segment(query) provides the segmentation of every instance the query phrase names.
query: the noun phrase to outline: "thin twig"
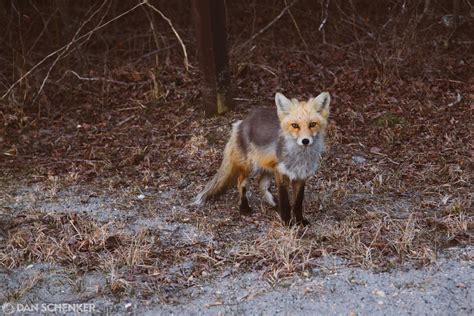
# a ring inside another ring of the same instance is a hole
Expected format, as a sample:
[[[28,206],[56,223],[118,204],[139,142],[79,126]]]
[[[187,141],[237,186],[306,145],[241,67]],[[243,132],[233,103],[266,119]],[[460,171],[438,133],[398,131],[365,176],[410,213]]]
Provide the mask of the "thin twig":
[[[149,7],[156,12],[168,23],[176,37],[180,44],[182,48],[184,56],[184,62],[185,68],[188,72],[189,68],[189,62],[186,48],[180,36],[173,25],[170,19],[164,15],[161,11],[154,6],[149,3],[148,4],[148,0],[145,0],[144,3]]]
[[[455,27],[459,26],[459,11],[460,7],[459,4],[459,0],[453,0],[453,9],[454,25]]]
[[[303,43],[305,47],[309,47],[308,46],[304,38],[303,37],[299,27],[290,9],[288,9],[288,13],[290,16],[294,24],[298,34]],[[287,0],[284,0],[286,6],[287,4],[288,6]]]
[[[32,45],[30,47],[26,54],[27,57],[30,53],[32,51],[36,48],[37,43],[39,42],[43,35],[46,31],[51,20],[53,18],[57,11],[57,7],[54,11],[48,18],[46,21],[41,14],[40,10],[35,6],[34,2],[30,1],[30,4],[38,14],[41,18],[43,23],[43,27],[40,33],[36,38]]]
[[[134,65],[141,61],[143,59],[145,59],[149,57],[150,56],[155,55],[159,52],[165,50],[167,50],[176,46],[176,44],[173,44],[171,45],[157,49],[147,53],[142,56],[138,58],[133,62],[132,61],[132,65]]]
[[[429,11],[431,6],[430,7],[431,1],[432,0],[425,0],[425,2],[423,12],[422,14],[424,15],[428,14]]]
[[[121,81],[110,79],[98,77],[85,77],[81,76],[74,71],[72,70],[67,70],[61,78],[56,81],[56,83],[60,82],[65,76],[66,74],[70,73],[80,80],[87,81],[100,81],[113,83],[122,85],[131,86],[140,85],[144,84],[143,82],[137,83],[129,83]]]
[[[150,27],[157,50],[161,49],[160,48],[160,46],[158,36],[155,25],[156,23],[154,18],[155,17],[151,15],[148,10],[147,11],[144,7],[142,8],[145,13],[146,16],[149,21],[150,25]],[[154,54],[155,58],[155,64],[158,68],[159,61],[158,54]]]
[[[431,0],[425,0],[424,7],[422,14],[417,18],[417,22],[418,24],[421,23],[421,22],[429,12],[431,3]]]
[[[326,24],[328,19],[328,9],[330,0],[326,0],[326,4],[324,10],[324,14],[323,19],[318,29],[318,31],[320,31],[321,32]]]
[[[292,2],[284,8],[282,10],[274,19],[256,33],[249,39],[246,41],[241,45],[239,47],[237,50],[239,50],[245,47],[246,46],[266,31],[282,17],[298,0],[295,0]]]

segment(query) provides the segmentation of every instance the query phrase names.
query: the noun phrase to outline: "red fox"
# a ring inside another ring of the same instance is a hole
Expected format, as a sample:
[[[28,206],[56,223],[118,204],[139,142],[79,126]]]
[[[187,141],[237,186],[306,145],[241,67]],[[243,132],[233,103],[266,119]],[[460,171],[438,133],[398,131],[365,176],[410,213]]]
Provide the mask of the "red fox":
[[[303,216],[303,203],[305,180],[317,172],[321,155],[324,151],[325,134],[329,112],[330,96],[328,92],[323,92],[315,98],[311,98],[306,102],[286,98],[281,92],[275,95],[276,110],[266,108],[256,109],[243,120],[234,123],[230,138],[225,148],[223,160],[219,169],[216,174],[194,200],[196,204],[201,204],[209,199],[222,193],[230,186],[236,182],[240,197],[239,211],[243,216],[252,212],[247,198],[248,183],[247,178],[253,174],[258,176],[259,187],[266,201],[273,206],[278,205],[278,210],[284,225],[297,224],[308,225],[309,223]],[[272,174],[274,174],[278,190],[278,204],[275,200],[269,190]],[[291,206],[288,191],[288,186],[292,187],[293,202]],[[291,216],[291,208],[293,209],[293,220]]]

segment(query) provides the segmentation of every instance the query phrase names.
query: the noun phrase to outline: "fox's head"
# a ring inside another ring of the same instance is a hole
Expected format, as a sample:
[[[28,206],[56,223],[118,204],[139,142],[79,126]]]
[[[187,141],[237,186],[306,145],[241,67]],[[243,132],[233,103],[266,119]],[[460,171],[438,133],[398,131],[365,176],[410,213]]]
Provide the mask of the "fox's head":
[[[276,93],[275,100],[277,107],[278,116],[280,121],[281,128],[284,134],[289,136],[295,140],[297,144],[304,147],[312,145],[319,134],[324,133],[327,125],[327,121],[329,114],[330,94],[327,92],[323,92],[315,98],[311,98],[307,101],[299,101],[295,99],[289,99],[280,93]]]

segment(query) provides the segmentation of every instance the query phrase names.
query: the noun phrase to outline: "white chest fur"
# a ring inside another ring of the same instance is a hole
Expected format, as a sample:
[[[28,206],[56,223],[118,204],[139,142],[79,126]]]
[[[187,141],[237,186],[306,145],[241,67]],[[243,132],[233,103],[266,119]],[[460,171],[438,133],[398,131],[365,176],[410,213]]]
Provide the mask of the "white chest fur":
[[[288,141],[284,143],[281,151],[277,168],[279,172],[287,176],[292,180],[304,180],[313,175],[314,175],[319,167],[321,155],[324,150],[324,139],[322,135],[317,138],[312,146],[307,147],[303,147],[297,144],[293,141]]]

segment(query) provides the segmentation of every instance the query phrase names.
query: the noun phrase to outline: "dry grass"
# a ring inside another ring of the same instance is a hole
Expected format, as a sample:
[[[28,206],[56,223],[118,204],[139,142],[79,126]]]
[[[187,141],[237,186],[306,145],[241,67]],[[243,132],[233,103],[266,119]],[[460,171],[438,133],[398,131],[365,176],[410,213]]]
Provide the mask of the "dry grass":
[[[119,232],[116,226],[118,223],[108,223],[102,224],[87,216],[79,215],[55,215],[39,213],[33,216],[31,211],[28,215],[18,218],[13,221],[1,223],[2,228],[8,232],[6,243],[2,247],[0,254],[0,262],[3,266],[11,269],[30,262],[45,262],[69,265],[85,270],[96,269],[105,269],[125,267],[140,267],[155,266],[157,258],[156,252],[159,248],[159,237],[146,230],[134,234],[130,233],[126,234]]]
[[[178,210],[172,207],[166,212],[160,211],[156,212],[154,203],[137,201],[138,190],[128,190],[130,195],[125,198],[137,200],[135,204],[114,202],[117,206],[141,209],[139,217],[158,216],[178,225],[191,225],[214,241],[205,245],[194,233],[177,234],[175,241],[158,229],[144,228],[138,231],[125,228],[132,223],[127,218],[108,221],[100,221],[88,215],[77,213],[45,213],[32,207],[21,215],[4,217],[0,223],[3,233],[3,242],[0,248],[0,263],[3,267],[11,269],[37,262],[45,262],[62,265],[83,272],[94,270],[103,272],[108,276],[111,292],[120,293],[133,286],[134,282],[128,281],[131,273],[153,276],[154,281],[172,284],[188,284],[200,278],[214,275],[230,268],[238,271],[257,270],[264,274],[269,283],[275,285],[282,280],[295,274],[306,275],[319,265],[317,258],[324,256],[336,256],[346,259],[350,264],[377,270],[387,270],[406,264],[426,265],[435,261],[439,251],[452,245],[472,244],[474,217],[469,211],[470,200],[441,200],[437,206],[440,211],[427,213],[416,211],[396,211],[390,200],[382,201],[373,195],[364,195],[362,187],[358,189],[360,196],[356,199],[347,192],[348,187],[357,187],[346,183],[328,183],[319,190],[319,197],[314,199],[309,192],[306,210],[313,225],[304,229],[297,227],[288,228],[281,226],[275,212],[263,205],[255,215],[247,219],[238,219],[234,210],[223,210],[233,202],[216,201],[209,212]],[[53,198],[61,200],[61,193],[69,184],[69,179],[58,180],[45,179],[44,188],[55,187],[56,195],[52,197],[49,190],[39,190],[45,197],[25,195],[28,203],[33,202],[35,206]],[[189,260],[195,263],[191,271],[174,276],[168,272],[172,267]],[[335,206],[331,212],[316,211],[314,204],[325,207],[335,204],[341,205],[344,209],[341,215]],[[413,202],[408,206],[418,211],[427,201],[422,199],[417,206]],[[215,212],[221,212],[222,216],[214,217]]]
[[[236,261],[240,264],[245,263],[249,263],[259,269],[263,269],[269,282],[274,285],[281,279],[292,275],[296,273],[301,273],[311,266],[310,261],[314,256],[312,249],[315,245],[312,241],[304,237],[306,231],[297,227],[290,228],[284,227],[280,224],[273,223],[269,228],[267,232],[249,244],[248,242],[241,244],[237,253],[234,254]]]
[[[468,214],[466,209],[455,213],[449,213],[438,217],[415,215],[410,215],[406,218],[393,218],[389,214],[372,212],[361,215],[350,216],[341,221],[336,221],[328,219],[315,223],[312,227],[304,229],[295,227],[289,229],[278,224],[273,224],[264,235],[257,237],[255,241],[242,243],[235,255],[235,260],[240,263],[245,263],[264,271],[265,275],[274,283],[280,279],[298,273],[308,272],[318,264],[316,258],[323,256],[337,256],[348,260],[350,264],[380,271],[399,267],[405,263],[422,265],[426,265],[434,262],[440,250],[452,244],[472,244],[472,235],[470,230],[474,224],[474,216]]]
[[[43,277],[42,277],[41,273],[35,273],[35,274],[27,279],[21,286],[16,289],[13,290],[6,293],[2,293],[2,300],[9,301],[9,302],[13,301],[17,301],[22,298],[26,294],[38,285],[38,283],[42,281]]]

